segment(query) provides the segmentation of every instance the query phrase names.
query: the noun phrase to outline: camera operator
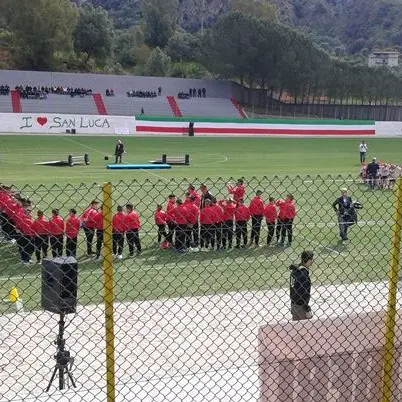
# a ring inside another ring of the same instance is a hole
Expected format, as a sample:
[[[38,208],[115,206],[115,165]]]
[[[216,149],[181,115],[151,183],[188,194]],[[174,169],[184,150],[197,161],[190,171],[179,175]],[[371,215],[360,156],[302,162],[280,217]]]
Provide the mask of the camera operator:
[[[345,245],[348,240],[348,227],[356,223],[357,223],[357,214],[355,210],[355,205],[352,201],[352,199],[347,192],[347,188],[341,188],[341,196],[335,200],[332,206],[334,210],[337,214],[339,226],[341,240]],[[360,205],[357,202],[356,205]]]

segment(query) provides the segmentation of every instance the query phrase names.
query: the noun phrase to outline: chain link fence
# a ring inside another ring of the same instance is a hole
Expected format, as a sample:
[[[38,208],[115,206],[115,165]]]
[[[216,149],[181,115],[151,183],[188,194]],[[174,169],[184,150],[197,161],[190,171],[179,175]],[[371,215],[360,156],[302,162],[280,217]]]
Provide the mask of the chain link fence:
[[[400,400],[399,352],[398,333],[394,334],[398,275],[400,218],[395,221],[395,189],[400,182],[380,181],[366,183],[358,177],[255,177],[183,180],[156,179],[99,185],[62,185],[16,188],[2,186],[0,193],[2,239],[0,249],[0,400],[199,401],[378,401],[392,390],[393,400]],[[292,307],[288,288],[302,279],[291,274],[301,269],[308,271],[311,284],[302,281]],[[71,267],[78,269],[77,302],[74,306],[74,273]],[[389,365],[384,367],[384,349]]]

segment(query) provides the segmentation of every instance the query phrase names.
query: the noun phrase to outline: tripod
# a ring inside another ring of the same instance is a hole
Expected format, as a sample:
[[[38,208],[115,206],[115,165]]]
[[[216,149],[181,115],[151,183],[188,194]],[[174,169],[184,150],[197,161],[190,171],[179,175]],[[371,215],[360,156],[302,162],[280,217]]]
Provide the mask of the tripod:
[[[69,351],[65,350],[65,341],[64,337],[65,321],[65,314],[60,312],[59,328],[59,332],[55,343],[57,346],[57,352],[54,356],[56,363],[52,376],[48,385],[45,392],[49,392],[51,386],[58,372],[59,380],[59,390],[63,390],[65,387],[65,376],[67,375],[71,382],[73,387],[77,387],[71,373],[71,370],[74,360],[71,356]]]

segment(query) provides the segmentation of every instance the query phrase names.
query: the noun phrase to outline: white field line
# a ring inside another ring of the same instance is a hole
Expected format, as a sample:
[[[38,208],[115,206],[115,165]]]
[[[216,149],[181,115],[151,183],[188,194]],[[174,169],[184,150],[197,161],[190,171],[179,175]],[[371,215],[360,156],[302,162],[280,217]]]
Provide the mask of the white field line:
[[[339,182],[343,183],[344,182],[358,182],[359,180],[359,178],[355,179],[357,180],[353,179],[334,179],[336,180],[326,179],[325,180],[317,179],[316,181],[312,180],[304,180],[303,183],[312,183],[319,182],[317,183],[324,182],[331,182],[335,183]]]

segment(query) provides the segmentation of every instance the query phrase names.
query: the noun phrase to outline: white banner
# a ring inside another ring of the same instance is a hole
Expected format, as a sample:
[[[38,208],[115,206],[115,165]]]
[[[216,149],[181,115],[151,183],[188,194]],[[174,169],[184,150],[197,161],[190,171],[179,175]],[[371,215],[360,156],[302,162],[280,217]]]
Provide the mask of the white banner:
[[[384,136],[393,137],[402,136],[402,122],[394,121],[381,121],[375,123],[376,131],[376,135],[379,136]]]
[[[76,134],[86,133],[101,134],[135,134],[135,117],[125,116],[91,115],[50,114],[12,113],[4,113],[0,115],[0,132],[7,133],[65,133],[69,130],[75,129]]]

